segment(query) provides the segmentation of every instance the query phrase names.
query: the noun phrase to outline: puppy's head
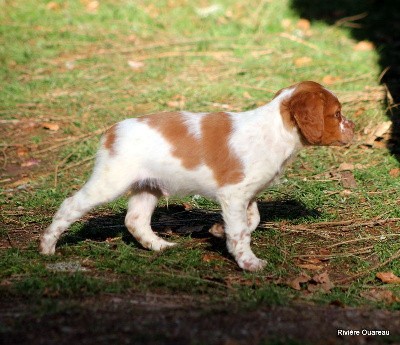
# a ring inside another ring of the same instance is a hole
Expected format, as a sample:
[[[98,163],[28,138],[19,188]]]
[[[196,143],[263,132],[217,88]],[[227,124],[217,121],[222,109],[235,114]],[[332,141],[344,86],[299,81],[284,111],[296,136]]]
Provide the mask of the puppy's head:
[[[354,135],[354,123],[343,116],[341,110],[341,105],[336,96],[319,84],[311,81],[305,81],[297,84],[290,88],[293,90],[281,103],[281,113],[284,118],[285,124],[289,126],[297,126],[299,129],[306,143],[313,145],[344,145],[350,143]],[[279,91],[276,97],[281,93]]]

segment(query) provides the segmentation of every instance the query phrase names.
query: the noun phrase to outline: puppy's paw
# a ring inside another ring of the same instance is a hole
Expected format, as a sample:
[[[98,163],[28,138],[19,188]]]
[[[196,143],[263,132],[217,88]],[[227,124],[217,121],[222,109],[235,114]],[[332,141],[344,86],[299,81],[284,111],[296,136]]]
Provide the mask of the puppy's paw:
[[[55,253],[55,245],[54,241],[51,241],[47,239],[44,237],[42,237],[39,246],[39,252],[44,255],[54,255]]]
[[[267,262],[264,260],[257,258],[254,254],[250,255],[243,254],[237,261],[238,265],[244,270],[253,272],[262,270],[266,266]]]
[[[174,246],[178,244],[177,243],[171,242],[166,241],[161,238],[151,242],[147,248],[151,250],[158,251],[162,251]]]

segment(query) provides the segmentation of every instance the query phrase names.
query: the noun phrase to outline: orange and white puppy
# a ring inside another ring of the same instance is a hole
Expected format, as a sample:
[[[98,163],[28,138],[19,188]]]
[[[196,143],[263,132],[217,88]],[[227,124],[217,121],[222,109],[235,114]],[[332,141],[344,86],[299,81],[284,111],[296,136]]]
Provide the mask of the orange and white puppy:
[[[151,217],[160,196],[200,194],[217,201],[221,204],[228,250],[242,269],[253,271],[264,268],[265,262],[256,257],[250,248],[251,233],[259,225],[260,218],[255,197],[278,177],[289,160],[301,148],[308,145],[343,145],[350,142],[354,133],[354,124],[342,116],[340,102],[333,94],[318,83],[305,81],[279,91],[271,102],[254,110],[237,113],[224,112],[210,113],[166,112],[125,120],[116,124],[107,131],[102,139],[93,173],[88,182],[74,195],[64,201],[55,215],[52,223],[41,236],[40,251],[44,254],[53,254],[58,238],[73,223],[95,206],[108,202],[131,190],[125,226],[143,247],[159,251],[173,245],[155,234],[151,227]]]

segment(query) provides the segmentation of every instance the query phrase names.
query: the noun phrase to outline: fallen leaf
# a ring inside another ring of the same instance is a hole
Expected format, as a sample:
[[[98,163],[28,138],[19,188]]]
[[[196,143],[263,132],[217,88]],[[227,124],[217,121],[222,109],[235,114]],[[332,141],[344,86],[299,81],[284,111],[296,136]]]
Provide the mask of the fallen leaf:
[[[305,170],[307,171],[311,171],[313,170],[308,163],[303,162],[302,161],[301,166],[300,168]]]
[[[400,174],[400,168],[394,168],[389,171],[389,175],[392,177],[398,177]]]
[[[127,62],[129,67],[134,70],[140,70],[146,65],[143,62],[139,61],[128,60],[130,61]]]
[[[300,283],[301,284],[303,284],[309,282],[311,279],[311,277],[305,273],[301,273],[301,274],[293,279],[289,280],[286,284],[296,290],[300,291],[301,289]]]
[[[319,287],[323,289],[323,291],[328,292],[334,287],[334,285],[331,281],[329,276],[327,272],[324,272],[313,276],[312,280],[316,283],[317,283]]]
[[[11,188],[19,187],[23,185],[27,185],[31,181],[30,178],[26,177],[24,178],[23,178],[14,182],[7,186]]]
[[[193,205],[189,204],[191,203],[186,202],[182,204],[185,210],[188,211],[193,209]]]
[[[107,237],[105,240],[106,243],[112,243],[119,242],[121,239],[121,237]]]
[[[383,135],[387,133],[392,125],[392,121],[387,121],[379,124],[374,128],[373,134],[377,137],[383,137]]]
[[[400,302],[400,298],[393,293],[392,291],[384,289],[370,289],[372,290],[362,292],[360,293],[361,297],[365,298],[372,301],[381,302],[381,301],[385,302],[389,304],[396,302]]]
[[[343,188],[348,189],[352,189],[357,187],[357,183],[351,171],[343,171],[339,174],[341,174],[341,181]]]
[[[316,265],[321,264],[321,260],[316,258],[306,258],[308,259],[304,259],[302,260],[308,263],[314,264]]]
[[[229,111],[234,110],[234,109],[231,105],[227,104],[220,103],[214,102],[210,104],[214,107],[215,107]]]
[[[376,275],[376,277],[382,281],[383,283],[392,284],[400,284],[400,278],[396,276],[393,272],[378,272]]]
[[[217,14],[223,10],[222,6],[219,4],[214,4],[207,7],[197,8],[196,7],[195,11],[199,17],[203,17],[203,18],[211,16]]]
[[[252,51],[251,54],[254,58],[259,58],[259,57],[271,54],[273,51],[269,49],[265,50]]]
[[[307,31],[311,28],[311,24],[309,20],[302,18],[297,22],[296,27],[303,31]]]
[[[311,64],[312,60],[312,58],[308,57],[299,57],[301,58],[297,58],[294,62],[295,66],[297,67],[301,67]]]
[[[356,111],[355,111],[353,115],[354,117],[358,117],[364,113],[365,112],[365,108],[363,107],[358,108]]]
[[[381,136],[387,132],[390,128],[392,123],[391,121],[385,121],[374,125],[370,124],[364,128],[363,133],[366,135],[370,135]]]
[[[296,266],[301,268],[311,270],[315,270],[317,271],[323,268],[323,266],[320,266],[312,264],[297,264]]]
[[[160,17],[160,7],[153,3],[150,3],[150,4],[143,8],[142,8],[148,16],[149,16],[153,19]]]
[[[340,77],[336,77],[331,75],[327,75],[323,77],[322,81],[324,84],[331,85],[341,80],[341,78]]]
[[[17,148],[17,156],[20,157],[24,156],[28,153],[28,149],[25,147],[21,146]]]
[[[326,248],[322,248],[318,250],[318,254],[320,255],[324,255],[329,256],[331,254],[331,250]],[[328,258],[322,257],[318,259],[321,261],[326,261],[330,259]]]
[[[32,166],[39,165],[40,161],[41,160],[39,160],[32,158],[30,159],[29,159],[21,164],[21,167],[30,167]]]
[[[383,149],[387,147],[387,145],[385,141],[383,140],[375,140],[373,144],[373,146],[374,148]]]
[[[391,129],[392,123],[391,121],[387,121],[378,124],[372,128],[367,126],[364,130],[364,134],[368,136],[366,138],[363,143],[369,146],[374,146],[376,145],[376,141],[383,139],[387,132]]]
[[[252,99],[252,96],[248,93],[250,92],[245,91],[243,94],[243,97],[247,99]]]
[[[137,43],[138,39],[137,35],[133,34],[130,34],[127,38],[129,42],[136,43]]]
[[[47,9],[52,10],[59,10],[60,8],[60,4],[54,1],[50,1],[46,6]]]
[[[374,49],[375,47],[373,43],[369,41],[367,41],[363,40],[365,41],[361,41],[356,44],[353,49],[356,51],[370,51]]]
[[[65,63],[65,67],[69,70],[73,70],[75,67],[75,61],[71,60],[72,61],[66,61]]]
[[[58,131],[60,127],[59,126],[58,124],[49,122],[44,122],[43,124],[42,122],[42,127],[51,131]]]
[[[209,262],[214,261],[221,261],[221,257],[218,255],[210,253],[204,253],[202,257],[202,261],[209,263]]]
[[[85,1],[86,3],[85,7],[87,12],[92,13],[96,13],[98,10],[100,4],[99,1],[95,1],[95,0],[93,1]]]
[[[286,19],[281,20],[281,26],[285,29],[289,28],[292,24],[292,21],[290,19],[284,18]]]
[[[346,170],[350,171],[354,170],[355,166],[353,163],[348,163],[344,162],[340,164],[338,168],[338,171],[346,171]]]
[[[341,171],[347,171],[345,170],[351,171],[356,169],[360,170],[366,168],[366,166],[359,163],[354,164],[352,163],[348,163],[344,162],[339,165],[338,169],[339,173]]]
[[[167,105],[170,107],[177,108],[181,109],[185,107],[186,101],[186,100],[185,96],[181,95],[175,95],[172,100],[167,102]]]
[[[345,189],[339,193],[341,196],[346,197],[351,195],[352,194],[354,193],[352,191],[348,189]]]
[[[354,164],[354,169],[360,170],[363,169],[368,168],[368,165],[364,165],[359,163],[355,163],[357,164]],[[339,167],[340,169],[340,166]]]
[[[239,285],[244,286],[251,286],[253,287],[262,285],[263,283],[260,279],[256,278],[246,278],[243,276],[231,275],[227,275],[224,279],[227,286],[231,287]],[[218,259],[221,260],[221,258]]]

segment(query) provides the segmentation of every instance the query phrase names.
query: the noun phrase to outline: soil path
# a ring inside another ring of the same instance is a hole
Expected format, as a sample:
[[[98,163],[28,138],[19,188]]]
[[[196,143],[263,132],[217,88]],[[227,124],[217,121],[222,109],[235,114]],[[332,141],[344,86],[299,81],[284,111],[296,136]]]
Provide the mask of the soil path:
[[[384,310],[345,308],[333,306],[297,305],[287,306],[262,306],[244,310],[232,305],[221,306],[195,302],[190,297],[157,295],[132,295],[128,296],[106,296],[78,301],[59,301],[56,310],[44,312],[42,304],[42,312],[32,312],[32,306],[20,301],[1,302],[0,317],[0,344],[175,344],[219,344],[223,345],[254,344],[400,344],[400,312],[391,312]],[[338,336],[338,330],[366,332],[370,334],[356,336],[346,335]],[[385,331],[391,335],[373,335],[371,331]]]

